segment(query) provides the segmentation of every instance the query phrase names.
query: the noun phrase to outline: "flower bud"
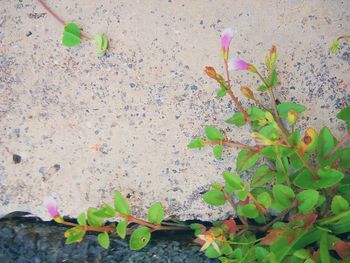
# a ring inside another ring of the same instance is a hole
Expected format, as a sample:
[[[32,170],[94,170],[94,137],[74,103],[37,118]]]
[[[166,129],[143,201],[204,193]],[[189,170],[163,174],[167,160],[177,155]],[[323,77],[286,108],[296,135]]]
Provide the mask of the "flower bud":
[[[270,51],[270,64],[272,68],[274,68],[277,60],[277,54],[276,47],[277,46],[273,45]]]
[[[207,75],[211,78],[216,79],[217,74],[214,68],[209,66],[206,66],[204,70]]]
[[[245,86],[242,86],[240,89],[242,94],[247,98],[251,100],[255,100],[254,94],[253,94],[252,90]]]
[[[289,110],[287,113],[287,120],[289,124],[290,126],[291,124],[291,126],[295,124],[298,118],[298,112],[297,112],[293,110]]]
[[[311,128],[308,128],[305,132],[305,133],[304,137],[300,140],[300,145],[302,153],[303,152],[313,152],[315,149],[317,145],[318,139],[318,135],[315,129]]]

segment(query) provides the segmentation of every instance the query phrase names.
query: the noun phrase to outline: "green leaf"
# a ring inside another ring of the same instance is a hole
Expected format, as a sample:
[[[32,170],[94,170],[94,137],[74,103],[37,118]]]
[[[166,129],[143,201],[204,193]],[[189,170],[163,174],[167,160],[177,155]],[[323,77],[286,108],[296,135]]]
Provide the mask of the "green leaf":
[[[290,208],[292,204],[292,202],[295,197],[295,195],[293,191],[290,187],[284,185],[278,184],[274,186],[272,190],[275,201],[285,209]]]
[[[267,165],[263,165],[257,169],[251,180],[251,185],[253,188],[262,186],[269,182],[275,175],[275,171],[274,173]]]
[[[125,238],[126,234],[127,227],[128,223],[128,220],[124,220],[124,221],[119,222],[116,228],[117,234],[123,239]]]
[[[253,204],[249,204],[242,206],[243,205],[238,205],[237,210],[238,215],[243,216],[245,216],[249,218],[255,218],[259,216],[259,213],[255,205]]]
[[[124,215],[130,215],[131,212],[127,203],[126,199],[122,196],[120,192],[115,192],[114,204],[115,208],[116,211]]]
[[[349,106],[345,108],[340,111],[336,116],[337,118],[348,122],[349,120],[350,122],[350,106]]]
[[[213,149],[214,157],[218,160],[220,160],[222,156],[223,148],[222,143],[219,144],[214,146]]]
[[[105,205],[100,209],[95,212],[95,215],[99,217],[108,218],[116,217],[115,216],[116,214],[113,208],[107,204],[103,204]]]
[[[299,173],[298,173],[293,182],[293,184],[301,188],[308,189],[313,189],[326,188],[336,184],[340,181],[341,181],[344,176],[344,174],[336,170],[327,168],[323,168],[318,170],[317,174],[319,178],[314,178],[309,170],[305,170]]]
[[[333,162],[333,158],[324,159],[327,155],[335,146],[335,141],[333,135],[332,135],[330,130],[326,127],[324,127],[320,132],[320,134],[318,140],[317,150],[318,154],[318,160],[321,166],[323,167],[329,165]]]
[[[260,193],[257,197],[257,201],[261,204],[266,208],[269,209],[272,203],[272,199],[269,193],[267,192],[264,192]]]
[[[194,229],[194,234],[196,237],[202,233],[206,230],[206,227],[204,225],[196,223],[192,223],[191,225],[190,223],[190,227],[193,231]]]
[[[275,145],[271,146],[268,146],[264,148],[261,152],[261,154],[262,154],[270,159],[275,160],[279,157],[286,157],[294,153],[294,151],[293,150],[282,145]]]
[[[261,85],[258,87],[258,91],[264,92],[265,91],[269,89],[269,88],[264,85]]]
[[[161,203],[158,202],[158,203],[153,204],[148,210],[148,221],[152,224],[159,225],[162,221],[164,218],[164,211],[162,207]]]
[[[341,152],[339,164],[342,169],[350,169],[350,148],[343,148]]]
[[[219,88],[221,89],[216,90],[216,97],[214,98],[218,99],[226,95],[228,90],[223,87]]]
[[[258,246],[255,249],[255,254],[257,259],[259,263],[265,263],[267,262],[267,258],[266,258],[269,253],[265,248]]]
[[[93,41],[96,46],[97,50],[96,51],[97,56],[103,56],[105,53],[108,47],[108,39],[106,35],[102,34],[97,34],[92,41]]]
[[[305,190],[297,194],[296,199],[297,199],[299,203],[298,205],[298,209],[301,214],[306,214],[313,210],[313,209],[316,205],[318,201],[319,196],[319,192],[315,190],[309,189],[310,190]]]
[[[104,221],[104,220],[105,219],[95,215],[95,214],[98,210],[95,208],[88,208],[87,215],[87,220],[89,225],[96,227],[103,225]]]
[[[278,81],[277,71],[275,70],[272,71],[271,79],[271,83],[269,83],[271,87],[275,87],[277,85]]]
[[[300,114],[301,113],[304,111],[305,111],[305,107],[301,105],[289,102],[284,102],[278,105],[277,106],[278,112],[282,118],[287,118],[288,112],[288,111],[292,110]]]
[[[244,186],[244,184],[242,180],[239,176],[229,172],[225,171],[223,174],[224,179],[226,183],[230,185],[230,187],[234,190],[239,190],[243,188]]]
[[[224,121],[226,122],[226,123],[234,125],[239,126],[239,127],[245,125],[246,122],[244,117],[243,113],[239,112],[235,112],[237,113],[234,113],[232,117]]]
[[[238,199],[242,201],[244,201],[247,197],[249,193],[249,191],[247,187],[244,187],[240,190],[235,191],[235,193]]]
[[[257,162],[259,158],[259,154],[249,149],[244,149],[240,151],[237,158],[237,163],[236,168],[237,172],[241,172],[246,170],[250,168]]]
[[[209,204],[215,206],[220,206],[224,204],[225,204],[225,197],[223,192],[218,190],[213,190],[206,192],[203,196],[204,201]]]
[[[328,234],[329,233],[326,232],[322,233],[320,241],[320,255],[321,263],[331,263],[331,261],[328,248]]]
[[[349,209],[349,205],[348,201],[341,196],[339,195],[335,195],[332,200],[331,206],[331,210],[334,214],[338,214],[345,211]]]
[[[133,231],[131,235],[129,245],[130,243],[130,249],[133,250],[139,250],[146,246],[150,240],[151,236],[151,232],[149,228],[147,227],[140,227]]]
[[[205,133],[209,140],[213,142],[222,141],[223,137],[222,133],[217,129],[211,126],[206,126],[205,129]]]
[[[98,241],[99,243],[104,249],[108,249],[110,245],[110,243],[109,236],[107,232],[102,232],[104,233],[99,233],[98,236]]]
[[[330,51],[334,54],[337,53],[338,49],[339,49],[340,43],[338,39],[337,39],[333,41]]]
[[[196,148],[203,148],[205,146],[205,142],[204,139],[199,137],[199,138],[193,140],[186,146],[191,149]]]
[[[78,45],[81,43],[80,32],[80,30],[78,26],[74,23],[69,23],[65,25],[63,34],[62,39],[62,43],[64,46],[71,47]]]
[[[72,228],[71,228],[66,231],[65,230],[64,236],[66,237],[66,241],[65,244],[71,244],[77,242],[81,242],[86,232],[84,226],[77,226]]]
[[[216,258],[220,256],[220,252],[219,254],[212,246],[209,246],[205,251],[205,255],[209,258]]]
[[[86,218],[85,213],[82,213],[78,216],[77,221],[79,225],[86,225]]]

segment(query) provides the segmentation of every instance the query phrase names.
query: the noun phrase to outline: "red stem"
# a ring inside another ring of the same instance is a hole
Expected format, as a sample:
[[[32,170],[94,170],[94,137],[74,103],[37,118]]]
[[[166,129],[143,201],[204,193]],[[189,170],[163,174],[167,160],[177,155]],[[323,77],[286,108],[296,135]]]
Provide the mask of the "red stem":
[[[66,22],[53,11],[43,0],[37,0],[47,12],[55,18],[58,22],[64,26],[66,25]],[[81,31],[81,37],[87,40],[91,40],[91,37],[90,37],[85,33]]]
[[[341,140],[332,150],[332,151],[328,153],[326,157],[324,157],[324,160],[327,160],[329,158],[342,146],[350,139],[350,131],[348,132],[347,132]]]
[[[259,147],[256,147],[248,145],[238,142],[226,140],[223,140],[222,143],[224,145],[233,147],[242,148],[248,148],[255,152],[256,152],[260,150]],[[205,144],[208,145],[215,145],[220,144],[220,141],[213,142],[209,141],[205,141]]]

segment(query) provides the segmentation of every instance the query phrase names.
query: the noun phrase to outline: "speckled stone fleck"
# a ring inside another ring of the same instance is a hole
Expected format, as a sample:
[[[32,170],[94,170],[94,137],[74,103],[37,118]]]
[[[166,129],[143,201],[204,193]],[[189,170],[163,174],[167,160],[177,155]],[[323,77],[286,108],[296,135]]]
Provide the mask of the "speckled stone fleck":
[[[215,162],[211,149],[189,150],[185,147],[191,139],[203,134],[203,127],[208,124],[220,127],[230,139],[249,141],[249,129],[232,127],[224,122],[236,110],[229,98],[214,100],[216,84],[204,75],[203,66],[211,65],[222,73],[223,67],[219,52],[219,35],[225,27],[232,27],[236,33],[229,52],[262,68],[265,56],[272,44],[278,47],[278,67],[280,87],[275,93],[281,102],[287,99],[305,105],[307,109],[299,127],[304,129],[309,125],[319,129],[325,125],[331,127],[338,138],[344,131],[344,125],[336,120],[335,115],[342,107],[349,104],[350,62],[350,46],[344,42],[338,55],[331,55],[328,50],[333,40],[340,35],[350,33],[350,1],[324,0],[286,0],[248,1],[244,0],[168,1],[161,0],[143,1],[110,0],[94,1],[45,1],[67,21],[73,20],[89,34],[104,33],[110,37],[110,48],[104,57],[98,58],[92,45],[86,41],[76,48],[64,48],[60,42],[62,27],[35,0],[24,1],[2,1],[0,18],[0,216],[13,211],[27,211],[48,220],[48,215],[42,205],[44,196],[52,192],[59,196],[61,213],[73,217],[89,207],[101,205],[105,202],[112,203],[114,191],[121,191],[128,199],[135,214],[143,217],[151,203],[161,201],[167,214],[183,219],[213,220],[226,217],[231,207],[212,208],[204,203],[201,196],[213,181],[222,181],[221,173],[225,170],[234,170],[237,151],[230,149],[224,151],[223,160]],[[259,84],[257,79],[246,72],[232,73],[232,82],[236,91],[243,84],[255,89]],[[16,164],[13,160],[13,154],[21,155],[21,162]],[[267,104],[268,98],[260,93],[260,100]],[[248,106],[247,100],[239,94],[244,106]]]

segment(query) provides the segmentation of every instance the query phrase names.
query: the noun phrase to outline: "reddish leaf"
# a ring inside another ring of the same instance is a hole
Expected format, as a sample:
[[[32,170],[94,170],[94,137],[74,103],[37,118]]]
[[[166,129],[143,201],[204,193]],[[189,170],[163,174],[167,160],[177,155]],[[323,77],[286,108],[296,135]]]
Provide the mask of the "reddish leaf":
[[[229,234],[233,233],[234,234],[236,232],[237,228],[235,221],[233,219],[229,219],[229,220],[224,221],[222,225],[226,226],[228,229],[227,233]]]
[[[267,234],[261,241],[261,244],[266,245],[270,245],[277,241],[281,236],[282,234],[285,230],[282,228],[278,229],[274,229]]]
[[[346,258],[350,257],[350,243],[342,241],[337,241],[333,246],[334,249],[342,259],[348,259]]]

